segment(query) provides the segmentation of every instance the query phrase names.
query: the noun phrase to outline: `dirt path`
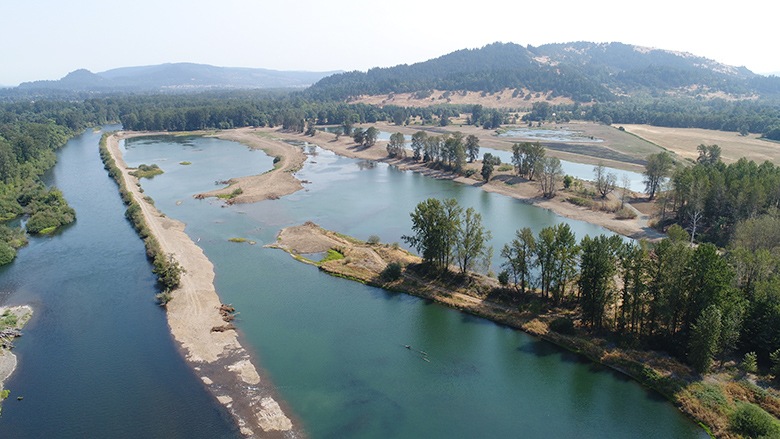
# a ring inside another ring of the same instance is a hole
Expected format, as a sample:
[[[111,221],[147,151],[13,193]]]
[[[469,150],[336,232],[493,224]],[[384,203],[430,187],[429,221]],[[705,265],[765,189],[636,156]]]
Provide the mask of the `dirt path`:
[[[167,316],[172,335],[179,344],[186,359],[210,391],[233,415],[241,431],[245,436],[282,437],[300,437],[303,433],[295,427],[275,398],[271,383],[261,378],[248,353],[241,345],[235,330],[216,332],[211,329],[225,324],[219,311],[221,303],[214,286],[214,273],[213,266],[201,249],[187,235],[183,223],[164,216],[152,205],[145,201],[138,185],[138,180],[129,174],[119,148],[119,139],[147,135],[149,133],[119,133],[108,138],[107,146],[122,173],[126,186],[140,206],[152,235],[157,239],[163,251],[172,255],[186,271],[182,276],[180,286],[173,293],[173,299],[167,304]]]

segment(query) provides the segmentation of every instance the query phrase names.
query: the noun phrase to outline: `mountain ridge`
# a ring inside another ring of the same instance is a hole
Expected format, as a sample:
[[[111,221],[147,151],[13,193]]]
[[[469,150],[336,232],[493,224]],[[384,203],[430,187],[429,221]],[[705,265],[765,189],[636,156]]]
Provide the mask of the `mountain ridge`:
[[[642,95],[675,94],[695,96],[726,95],[744,99],[759,94],[775,94],[780,88],[780,79],[756,74],[744,67],[731,66],[694,54],[613,42],[609,43],[581,42],[547,44],[540,46],[523,46],[513,43],[494,43],[475,49],[463,49],[415,64],[371,69],[365,72],[347,72],[326,77],[309,88],[311,96],[344,99],[366,95],[413,92],[425,90],[472,91],[496,92],[503,89],[529,89],[536,92],[549,93],[552,97],[565,96],[579,102],[608,101],[627,95]]]
[[[323,77],[339,73],[340,71],[317,72],[301,71],[285,71],[257,68],[231,67],[219,67],[206,64],[188,63],[165,63],[156,65],[121,67],[97,73],[84,69],[75,70],[58,80],[46,80],[21,83],[17,88],[21,90],[56,90],[106,92],[127,91],[178,91],[212,89],[296,88],[307,87]]]

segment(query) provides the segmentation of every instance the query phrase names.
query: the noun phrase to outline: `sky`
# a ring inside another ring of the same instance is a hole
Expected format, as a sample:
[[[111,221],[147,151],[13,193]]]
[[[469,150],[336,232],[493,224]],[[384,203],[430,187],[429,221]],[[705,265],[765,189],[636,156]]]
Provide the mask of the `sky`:
[[[530,2],[519,0],[444,1],[436,0],[125,0],[0,0],[0,85],[10,86],[31,80],[57,79],[81,67],[97,73],[114,68],[177,62],[192,62],[221,66],[313,71],[358,70],[419,62],[465,48],[478,48],[494,42],[513,42],[524,46],[577,41],[618,42],[691,53],[759,73],[780,72],[780,57],[776,56],[775,6],[764,0],[743,0],[739,2],[717,2],[694,0],[658,0],[651,2],[560,0],[553,2]]]

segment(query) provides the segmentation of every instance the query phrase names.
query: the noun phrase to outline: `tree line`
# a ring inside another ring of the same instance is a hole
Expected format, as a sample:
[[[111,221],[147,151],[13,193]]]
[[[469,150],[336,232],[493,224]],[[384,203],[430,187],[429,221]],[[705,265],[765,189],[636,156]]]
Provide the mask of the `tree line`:
[[[760,164],[744,158],[727,165],[720,160],[720,148],[716,145],[702,145],[698,146],[699,156],[694,166],[674,166],[670,156],[665,152],[648,157],[645,174],[646,190],[652,196],[657,193],[661,209],[661,226],[665,227],[672,223],[678,224],[686,229],[691,235],[692,240],[715,243],[719,246],[727,246],[732,240],[738,224],[743,221],[771,213],[780,207],[780,168],[769,161]]]
[[[759,364],[769,365],[775,358],[780,359],[780,270],[780,215],[773,217],[772,237],[775,247],[757,252],[753,250],[756,246],[765,246],[766,224],[754,224],[749,220],[739,225],[739,239],[723,254],[712,243],[692,247],[687,232],[677,225],[670,229],[668,238],[655,243],[625,240],[617,235],[589,237],[578,240],[567,224],[544,227],[536,235],[527,227],[517,230],[514,238],[501,248],[502,270],[498,276],[500,284],[514,292],[519,300],[537,296],[550,305],[577,309],[580,325],[594,332],[613,334],[620,342],[630,346],[666,350],[704,373],[713,363],[744,354],[756,358]],[[488,245],[490,234],[481,224],[481,216],[472,209],[463,210],[454,199],[442,200],[431,198],[418,204],[411,214],[412,233],[402,239],[420,253],[424,263],[441,275],[455,265],[462,275],[476,266],[490,266],[484,262],[492,252]]]

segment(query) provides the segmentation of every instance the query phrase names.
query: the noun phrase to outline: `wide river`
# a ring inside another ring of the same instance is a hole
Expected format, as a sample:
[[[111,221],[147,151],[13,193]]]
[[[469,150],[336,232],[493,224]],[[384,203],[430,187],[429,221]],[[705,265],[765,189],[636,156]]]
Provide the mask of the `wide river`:
[[[660,397],[621,375],[523,333],[419,299],[332,277],[261,244],[272,242],[280,228],[310,220],[334,230],[364,239],[376,234],[385,242],[398,242],[410,227],[409,213],[419,201],[429,197],[452,197],[481,211],[497,252],[520,226],[535,229],[567,221],[579,236],[609,232],[502,196],[373,163],[339,157],[317,148],[305,148],[311,155],[297,177],[308,182],[304,190],[278,200],[226,207],[216,200],[194,200],[192,194],[216,187],[213,182],[235,176],[260,173],[272,167],[271,158],[233,142],[193,137],[162,137],[128,140],[123,148],[128,165],[157,163],[166,173],[143,182],[144,190],[164,213],[187,223],[187,231],[215,265],[217,292],[240,312],[237,321],[246,345],[308,433],[314,438],[457,437],[540,437],[705,438],[704,431]],[[0,302],[32,304],[37,313],[16,345],[21,365],[7,384],[13,390],[0,418],[1,437],[162,437],[213,438],[238,436],[226,412],[209,396],[176,351],[161,310],[153,303],[154,281],[140,241],[125,220],[115,184],[107,176],[97,155],[98,134],[89,132],[67,143],[48,182],[59,186],[79,216],[76,223],[55,236],[32,239],[13,264],[0,269]],[[231,236],[257,241],[257,245],[229,243]],[[428,361],[405,345],[427,352]]]

